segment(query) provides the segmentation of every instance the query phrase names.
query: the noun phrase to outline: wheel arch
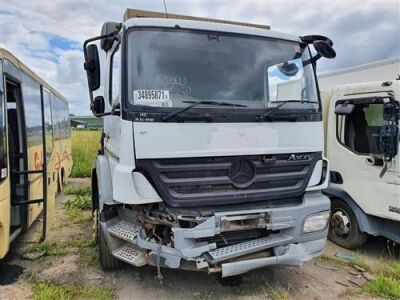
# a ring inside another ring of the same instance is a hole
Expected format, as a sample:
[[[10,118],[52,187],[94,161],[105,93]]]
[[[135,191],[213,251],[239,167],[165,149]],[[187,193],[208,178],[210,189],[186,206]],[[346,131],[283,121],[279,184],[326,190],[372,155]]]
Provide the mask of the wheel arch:
[[[112,201],[112,181],[110,168],[108,160],[104,155],[98,155],[93,165],[92,172],[92,177],[91,181],[92,187],[92,193],[93,209],[98,208],[100,213],[103,208],[104,203],[107,202]]]
[[[378,227],[379,227],[375,220],[370,216],[365,213],[349,194],[344,191],[339,190],[329,187],[323,192],[331,198],[336,198],[345,202],[352,210],[356,216],[360,232],[361,231],[373,235],[381,235],[380,231]]]

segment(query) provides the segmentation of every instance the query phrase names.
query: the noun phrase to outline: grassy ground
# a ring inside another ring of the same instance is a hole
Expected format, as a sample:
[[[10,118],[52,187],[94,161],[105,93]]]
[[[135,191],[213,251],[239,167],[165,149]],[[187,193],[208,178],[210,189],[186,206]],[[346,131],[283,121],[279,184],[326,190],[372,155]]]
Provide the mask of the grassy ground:
[[[73,162],[74,160],[71,176],[74,177],[90,177],[92,164],[97,154],[97,152],[100,146],[100,139],[101,131],[85,130],[72,130],[72,148]]]

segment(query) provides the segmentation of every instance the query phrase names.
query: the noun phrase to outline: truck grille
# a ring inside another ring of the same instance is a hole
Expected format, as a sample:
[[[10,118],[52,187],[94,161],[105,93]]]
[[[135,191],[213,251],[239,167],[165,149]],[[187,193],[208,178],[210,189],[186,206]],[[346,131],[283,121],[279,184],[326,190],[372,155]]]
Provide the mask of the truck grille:
[[[250,229],[252,230],[247,230],[233,231],[223,232],[220,234],[211,237],[196,239],[196,242],[216,243],[217,247],[222,247],[239,243],[262,237],[268,236],[267,230],[263,229]]]
[[[225,157],[176,158],[172,159],[149,159],[137,160],[137,170],[143,173],[149,180],[166,203],[173,207],[192,207],[221,205],[290,198],[295,199],[302,196],[307,186],[316,162],[321,159],[321,152],[295,154],[299,157],[293,159],[293,154],[280,154],[266,157],[262,155]]]

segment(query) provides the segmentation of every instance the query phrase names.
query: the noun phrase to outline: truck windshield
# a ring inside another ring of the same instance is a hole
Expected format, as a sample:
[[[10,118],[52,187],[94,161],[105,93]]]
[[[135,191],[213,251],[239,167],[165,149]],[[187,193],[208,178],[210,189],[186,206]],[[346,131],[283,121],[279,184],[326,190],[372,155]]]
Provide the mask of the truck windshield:
[[[128,99],[131,104],[152,107],[187,107],[189,101],[215,101],[228,102],[235,105],[223,108],[236,111],[274,107],[283,101],[292,100],[284,109],[318,109],[319,105],[313,67],[310,63],[309,49],[296,42],[245,35],[187,30],[147,29],[142,28],[130,31],[128,38],[127,62],[128,66]],[[210,111],[221,106],[198,106]]]

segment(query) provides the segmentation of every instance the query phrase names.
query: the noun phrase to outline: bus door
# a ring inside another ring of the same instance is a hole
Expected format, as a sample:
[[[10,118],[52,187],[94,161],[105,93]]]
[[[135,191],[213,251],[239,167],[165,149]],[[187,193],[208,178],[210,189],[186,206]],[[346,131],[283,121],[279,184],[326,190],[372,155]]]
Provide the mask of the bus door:
[[[41,85],[32,78],[21,71],[18,77],[14,74],[12,76],[8,74],[7,66],[5,63],[6,79],[7,115],[10,174],[11,204],[11,229],[13,237],[17,235],[20,231],[24,231],[29,227],[43,210],[43,228],[41,240],[45,239],[47,215],[46,208],[46,204],[47,186],[44,123],[42,92]],[[15,68],[13,64],[9,63],[11,69]]]
[[[7,148],[7,138],[6,115],[5,92],[2,61],[0,58],[0,258],[4,257],[8,251],[9,247],[10,227],[10,186],[8,161]]]

